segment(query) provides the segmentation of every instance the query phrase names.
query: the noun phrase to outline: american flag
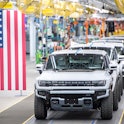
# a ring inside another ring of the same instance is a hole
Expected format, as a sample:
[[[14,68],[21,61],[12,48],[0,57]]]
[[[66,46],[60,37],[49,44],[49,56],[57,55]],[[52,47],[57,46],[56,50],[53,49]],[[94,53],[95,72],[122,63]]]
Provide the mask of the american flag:
[[[26,47],[25,30],[25,15],[20,12],[21,11],[13,10],[0,10],[0,90],[26,90]]]

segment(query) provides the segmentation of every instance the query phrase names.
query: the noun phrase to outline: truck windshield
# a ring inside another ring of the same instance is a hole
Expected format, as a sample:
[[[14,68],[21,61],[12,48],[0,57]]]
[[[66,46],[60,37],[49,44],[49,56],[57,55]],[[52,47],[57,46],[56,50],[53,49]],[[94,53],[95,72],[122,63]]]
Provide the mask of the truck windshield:
[[[61,70],[76,69],[90,69],[94,70],[98,69],[96,70],[100,69],[100,70],[102,69],[103,71],[104,67],[104,59],[102,58],[105,58],[101,55],[91,54],[68,54],[70,55],[66,54],[62,54],[58,55],[55,55],[54,58],[55,59],[56,69]]]

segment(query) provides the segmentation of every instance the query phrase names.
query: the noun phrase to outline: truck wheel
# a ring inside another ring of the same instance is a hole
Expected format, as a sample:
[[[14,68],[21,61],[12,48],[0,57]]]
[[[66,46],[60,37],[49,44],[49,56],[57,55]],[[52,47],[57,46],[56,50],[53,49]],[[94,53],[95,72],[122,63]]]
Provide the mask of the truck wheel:
[[[117,86],[116,84],[113,94],[113,109],[114,111],[118,110],[118,95]]]
[[[120,80],[121,86],[121,97],[123,94],[123,78],[121,76]]]
[[[120,103],[121,99],[121,89],[120,91],[121,87],[120,82],[118,82],[118,100]]]
[[[124,76],[122,79],[123,85],[123,90],[124,88]]]
[[[36,119],[45,119],[47,115],[47,107],[46,109],[45,101],[42,99],[36,96],[35,97],[34,108],[34,112]]]
[[[102,100],[101,105],[101,115],[102,119],[106,119],[107,120],[112,118],[113,112],[113,95],[111,91],[110,92],[110,93],[108,97]]]

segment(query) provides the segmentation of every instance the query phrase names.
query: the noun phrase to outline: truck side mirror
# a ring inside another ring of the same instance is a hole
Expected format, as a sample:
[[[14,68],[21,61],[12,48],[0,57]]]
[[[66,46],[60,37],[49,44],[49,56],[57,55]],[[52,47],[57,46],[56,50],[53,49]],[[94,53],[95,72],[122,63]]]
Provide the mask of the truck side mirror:
[[[37,71],[39,71],[40,75],[42,73],[44,68],[44,64],[40,63],[42,64],[37,64],[36,67]]]
[[[124,61],[124,55],[118,55],[118,61],[120,64],[120,61]]]
[[[109,65],[109,73],[112,74],[114,70],[118,69],[117,68],[117,64],[112,63],[110,64]]]

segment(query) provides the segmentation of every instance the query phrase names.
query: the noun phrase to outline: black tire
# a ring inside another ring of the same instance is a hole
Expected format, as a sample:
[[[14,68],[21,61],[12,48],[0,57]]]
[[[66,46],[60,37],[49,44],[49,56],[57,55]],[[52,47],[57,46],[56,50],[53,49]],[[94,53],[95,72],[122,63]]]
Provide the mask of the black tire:
[[[118,93],[117,88],[118,88],[116,84],[113,94],[113,109],[114,111],[118,110]]]
[[[121,97],[123,94],[123,80],[122,75],[120,79],[121,87]]]
[[[123,90],[124,88],[124,76],[122,79],[123,85]]]
[[[44,100],[36,96],[35,97],[34,110],[35,118],[38,119],[45,119],[47,116],[47,110],[46,105]]]
[[[111,119],[113,115],[113,95],[111,91],[110,92],[110,93],[108,97],[102,100],[101,105],[101,118],[107,120]]]
[[[121,99],[121,85],[119,81],[118,82],[118,100],[120,103]]]

